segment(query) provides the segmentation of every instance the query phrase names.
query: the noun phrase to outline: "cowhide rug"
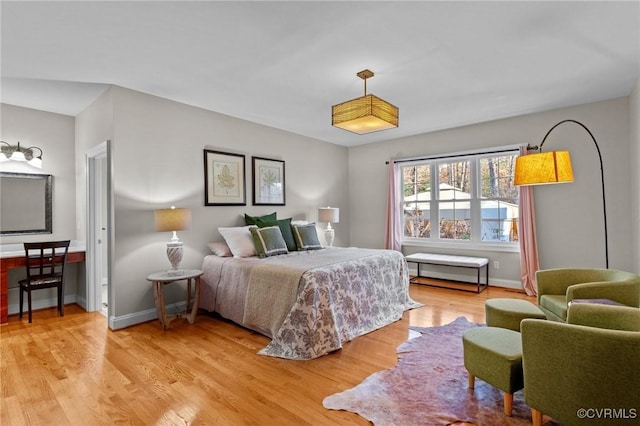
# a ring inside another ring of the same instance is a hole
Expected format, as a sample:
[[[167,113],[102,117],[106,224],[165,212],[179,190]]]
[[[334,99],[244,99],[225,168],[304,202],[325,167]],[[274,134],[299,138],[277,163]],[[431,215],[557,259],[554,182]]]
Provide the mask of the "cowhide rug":
[[[398,363],[395,368],[375,373],[354,388],[326,397],[323,402],[324,408],[354,412],[377,425],[396,425],[400,426],[421,425],[446,425],[458,422],[467,422],[477,425],[531,425],[531,414],[523,399],[523,391],[515,392],[512,418],[503,415],[503,396],[501,392],[477,378],[474,390],[468,388],[467,373],[463,362],[462,335],[465,330],[482,325],[467,321],[465,317],[460,317],[451,323],[440,327],[411,327],[422,335],[409,340],[398,347]]]

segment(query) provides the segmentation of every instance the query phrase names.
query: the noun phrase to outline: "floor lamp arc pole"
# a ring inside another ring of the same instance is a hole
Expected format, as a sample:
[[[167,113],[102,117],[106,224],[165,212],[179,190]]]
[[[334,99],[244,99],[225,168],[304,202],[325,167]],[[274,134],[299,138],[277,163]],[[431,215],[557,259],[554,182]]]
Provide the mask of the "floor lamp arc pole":
[[[603,162],[599,146],[592,132],[581,122],[571,119],[566,119],[554,125],[545,135],[539,147],[540,151],[542,151],[542,147],[550,133],[557,127],[565,123],[573,123],[582,127],[590,136],[596,148],[598,156],[600,167],[602,195],[604,227],[605,249],[605,254],[606,268],[609,269],[608,240],[607,217],[606,209],[605,186],[604,179]]]

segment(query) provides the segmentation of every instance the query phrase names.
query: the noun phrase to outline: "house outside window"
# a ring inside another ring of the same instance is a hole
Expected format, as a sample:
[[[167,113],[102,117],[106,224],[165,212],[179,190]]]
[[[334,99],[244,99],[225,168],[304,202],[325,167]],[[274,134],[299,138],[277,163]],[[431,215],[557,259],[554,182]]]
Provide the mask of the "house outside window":
[[[456,155],[404,163],[400,167],[403,197],[402,208],[404,220],[403,242],[407,244],[444,245],[452,243],[471,248],[475,245],[518,248],[518,191],[513,182],[517,150],[504,150],[499,152],[464,155]]]

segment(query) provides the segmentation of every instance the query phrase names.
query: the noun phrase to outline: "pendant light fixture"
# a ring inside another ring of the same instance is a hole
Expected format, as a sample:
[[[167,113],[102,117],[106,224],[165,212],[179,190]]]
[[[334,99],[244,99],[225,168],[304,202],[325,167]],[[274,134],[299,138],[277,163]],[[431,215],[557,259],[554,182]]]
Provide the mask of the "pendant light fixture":
[[[399,108],[371,94],[367,95],[367,79],[375,76],[372,71],[366,69],[357,73],[357,76],[364,80],[364,96],[332,106],[332,125],[357,134],[364,134],[398,127]]]

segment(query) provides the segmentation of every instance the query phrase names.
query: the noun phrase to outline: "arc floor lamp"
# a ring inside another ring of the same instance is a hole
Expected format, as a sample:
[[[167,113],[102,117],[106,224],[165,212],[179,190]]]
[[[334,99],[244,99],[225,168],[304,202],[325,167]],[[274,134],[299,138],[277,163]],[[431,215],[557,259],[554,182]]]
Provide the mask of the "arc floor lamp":
[[[600,149],[596,140],[592,133],[585,125],[578,121],[570,119],[566,119],[556,124],[547,132],[539,146],[528,146],[527,150],[538,150],[539,152],[535,154],[526,155],[517,157],[515,171],[515,185],[534,185],[572,182],[574,180],[569,151],[560,151],[542,152],[542,147],[550,133],[557,127],[565,123],[573,123],[578,125],[584,129],[590,136],[594,144],[597,151],[600,166],[604,227],[605,253],[606,268],[609,269],[608,239],[606,205],[603,163]]]

